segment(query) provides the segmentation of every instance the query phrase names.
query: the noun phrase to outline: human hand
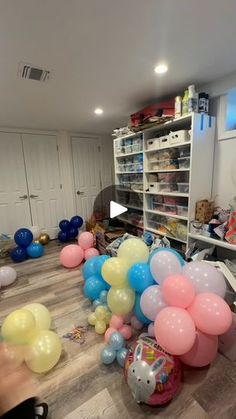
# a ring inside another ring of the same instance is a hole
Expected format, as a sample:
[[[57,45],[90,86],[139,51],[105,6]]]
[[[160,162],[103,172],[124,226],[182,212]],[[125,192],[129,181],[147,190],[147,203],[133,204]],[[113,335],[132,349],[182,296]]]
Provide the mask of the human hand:
[[[19,404],[28,399],[32,397],[36,397],[37,392],[36,389],[36,384],[29,371],[25,366],[20,366],[16,367],[14,363],[7,353],[6,347],[4,344],[0,344],[0,416],[12,409]]]

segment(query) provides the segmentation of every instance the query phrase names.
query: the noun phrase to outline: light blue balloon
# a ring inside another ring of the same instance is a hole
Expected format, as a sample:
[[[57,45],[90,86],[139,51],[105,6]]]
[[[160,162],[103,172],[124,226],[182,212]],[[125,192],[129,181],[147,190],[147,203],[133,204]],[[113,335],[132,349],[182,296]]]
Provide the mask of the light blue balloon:
[[[101,361],[106,365],[112,364],[114,361],[116,357],[116,351],[111,348],[110,346],[107,346],[102,350],[101,355]]]
[[[99,296],[99,300],[100,300],[102,304],[106,304],[107,302],[107,297],[108,291],[105,290],[101,292]]]
[[[101,303],[100,299],[95,299],[93,302],[93,307],[94,311],[99,305],[100,307]]]
[[[42,244],[38,243],[31,243],[27,248],[26,250],[29,257],[34,258],[39,258],[39,257],[43,256],[44,252],[44,248]]]
[[[83,287],[83,289],[85,297],[91,300],[92,301],[99,299],[100,292],[106,289],[106,285],[104,280],[100,277],[95,275],[90,277],[85,281],[84,289]]]
[[[96,257],[95,265],[95,269],[96,273],[101,275],[101,273],[102,267],[106,260],[110,258],[110,256],[106,255],[101,255]]]
[[[128,281],[131,288],[137,292],[141,294],[145,289],[152,285],[157,284],[152,276],[149,265],[145,263],[137,263],[132,266],[128,272]]]
[[[136,317],[139,321],[145,325],[149,325],[151,322],[151,320],[146,317],[143,313],[141,309],[140,302],[141,296],[140,294],[136,294],[136,298],[134,308],[134,313]]]
[[[94,256],[86,261],[83,266],[82,271],[83,278],[85,281],[90,277],[97,274],[96,273],[95,265],[96,259],[100,256]]]
[[[124,339],[122,335],[118,332],[113,332],[108,341],[111,348],[116,351],[120,350],[124,345]]]
[[[117,352],[116,357],[118,364],[122,367],[124,367],[126,357],[128,353],[128,349],[124,348],[122,348]]]

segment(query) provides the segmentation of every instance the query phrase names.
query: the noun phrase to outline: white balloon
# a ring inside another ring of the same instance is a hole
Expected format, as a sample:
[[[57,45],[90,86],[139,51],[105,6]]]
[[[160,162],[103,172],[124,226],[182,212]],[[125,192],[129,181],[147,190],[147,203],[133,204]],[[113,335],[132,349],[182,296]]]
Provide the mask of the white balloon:
[[[180,260],[175,254],[168,250],[164,250],[157,251],[151,258],[150,263],[150,267],[151,273],[157,283],[161,285],[167,277],[173,274],[180,274],[182,271],[182,266]]]
[[[41,232],[41,230],[39,226],[33,226],[29,227],[29,228],[33,235],[33,239],[35,240],[36,239],[40,236]]]
[[[9,266],[4,266],[0,268],[0,286],[7,286],[12,284],[15,280],[17,276],[15,269]]]
[[[222,273],[213,266],[205,262],[194,261],[185,265],[183,269],[183,273],[192,283],[195,289],[196,294],[203,293],[214,293],[218,295],[224,299],[226,292],[226,285],[224,277]]]

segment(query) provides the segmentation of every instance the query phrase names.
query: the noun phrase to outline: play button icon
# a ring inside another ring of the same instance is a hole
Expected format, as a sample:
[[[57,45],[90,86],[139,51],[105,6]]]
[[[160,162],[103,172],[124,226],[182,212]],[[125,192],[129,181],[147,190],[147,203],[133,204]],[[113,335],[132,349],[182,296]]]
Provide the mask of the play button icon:
[[[110,203],[110,218],[114,218],[118,216],[123,213],[128,211],[128,209],[122,205],[117,203],[117,202],[111,200]]]

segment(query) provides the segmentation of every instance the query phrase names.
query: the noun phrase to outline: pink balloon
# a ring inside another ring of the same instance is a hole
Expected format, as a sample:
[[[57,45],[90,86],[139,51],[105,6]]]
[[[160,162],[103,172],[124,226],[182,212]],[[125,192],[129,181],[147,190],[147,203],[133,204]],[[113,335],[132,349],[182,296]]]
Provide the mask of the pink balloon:
[[[94,243],[94,238],[92,233],[88,232],[83,232],[79,235],[78,240],[78,242],[81,247],[85,250],[93,247]]]
[[[155,334],[154,323],[150,323],[148,327],[148,336],[153,337],[155,337]]]
[[[218,337],[216,336],[206,334],[201,332],[202,331],[196,330],[196,336],[195,341],[193,347],[186,353],[181,356],[180,360],[187,365],[195,367],[203,367],[211,363],[215,358],[217,353],[218,347]]]
[[[119,329],[123,326],[124,322],[123,317],[119,315],[112,315],[111,319],[110,320],[110,327],[111,327],[118,330]]]
[[[124,338],[125,340],[129,340],[132,336],[132,330],[131,326],[127,325],[124,325],[118,330]]]
[[[140,302],[141,309],[144,315],[149,319],[153,321],[155,320],[158,313],[167,305],[163,297],[162,292],[162,291],[159,285],[153,285],[149,287],[143,292]]]
[[[117,329],[110,327],[106,330],[104,337],[105,342],[108,343],[109,341],[110,336],[115,332],[117,332]]]
[[[167,277],[164,282],[162,288],[163,295],[165,300],[170,306],[174,306],[184,308],[188,307],[192,302],[194,298],[195,294],[194,287],[190,281],[186,277],[182,275],[172,275]]]
[[[87,260],[95,256],[99,256],[99,251],[95,248],[91,248],[87,249],[84,251],[85,259],[86,260]]]
[[[189,313],[193,319],[197,328],[201,331],[208,334],[215,335],[219,335],[225,333],[230,327],[232,323],[232,313],[228,305],[222,298],[215,294],[211,293],[203,293],[197,295],[188,310]]]
[[[195,335],[196,331],[194,323],[191,317],[186,310],[176,307],[166,307],[158,313],[155,322],[154,326],[155,330],[155,336],[157,341],[165,350],[171,354],[176,355],[181,355],[189,351],[193,345],[195,340]]]
[[[73,268],[79,266],[81,262],[82,262],[84,257],[84,253],[83,249],[79,246],[75,244],[71,244],[63,248],[60,253],[60,261],[63,266],[67,268]]]
[[[140,322],[136,317],[137,316],[132,316],[131,321],[131,325],[134,329],[139,330],[141,330],[143,327],[143,323]]]

